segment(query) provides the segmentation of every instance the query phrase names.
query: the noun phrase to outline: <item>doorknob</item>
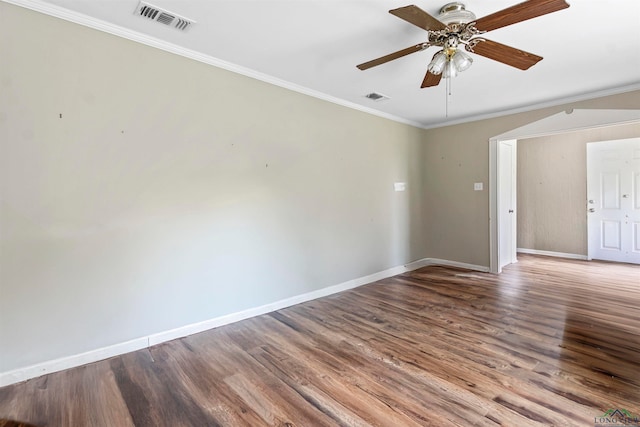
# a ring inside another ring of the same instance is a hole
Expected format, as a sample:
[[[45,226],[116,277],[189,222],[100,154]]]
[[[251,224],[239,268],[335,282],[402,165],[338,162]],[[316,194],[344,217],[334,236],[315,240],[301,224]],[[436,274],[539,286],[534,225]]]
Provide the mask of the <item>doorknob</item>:
[[[507,212],[512,213],[515,211],[511,209]]]
[[[594,208],[591,208],[587,210],[592,213],[596,211],[595,210]]]

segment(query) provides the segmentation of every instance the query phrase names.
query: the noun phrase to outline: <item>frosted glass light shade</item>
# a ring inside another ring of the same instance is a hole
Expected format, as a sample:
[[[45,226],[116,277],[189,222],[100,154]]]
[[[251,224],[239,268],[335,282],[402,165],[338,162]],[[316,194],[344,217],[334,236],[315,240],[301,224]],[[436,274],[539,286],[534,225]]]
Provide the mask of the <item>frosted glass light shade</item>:
[[[451,59],[457,71],[460,72],[467,70],[472,64],[473,60],[469,55],[462,51],[458,50]]]
[[[428,66],[428,71],[433,74],[437,75],[442,73],[445,66],[448,62],[447,57],[443,51],[436,53]]]
[[[448,78],[455,77],[457,74],[457,70],[453,61],[449,60],[446,64],[444,68],[443,75],[444,78]]]

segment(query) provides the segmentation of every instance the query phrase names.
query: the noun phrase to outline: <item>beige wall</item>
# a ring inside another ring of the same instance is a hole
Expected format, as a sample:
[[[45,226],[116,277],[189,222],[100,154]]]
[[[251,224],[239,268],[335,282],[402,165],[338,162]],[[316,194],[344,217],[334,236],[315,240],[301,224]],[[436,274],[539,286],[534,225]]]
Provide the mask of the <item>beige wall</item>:
[[[488,180],[488,138],[561,111],[563,106],[426,131],[351,110],[99,32],[0,2],[0,91],[0,373],[44,361],[75,354],[292,297],[426,257],[438,258],[484,266],[489,265]],[[576,108],[640,108],[640,96],[638,92],[572,104]],[[393,192],[395,181],[408,182],[408,192]],[[473,182],[485,182],[485,191],[473,192]]]
[[[285,299],[388,269],[426,256],[422,231],[421,130],[325,102],[116,37],[1,2],[0,129],[0,373],[44,361],[75,354]],[[409,183],[407,192],[393,192],[396,180]]]
[[[630,138],[640,136],[640,124],[630,124],[579,131],[557,135],[519,140],[518,145],[517,187],[518,213],[518,248],[566,253],[587,256],[587,248],[586,182],[587,178],[586,161],[586,144],[592,142]]]
[[[423,222],[424,232],[427,237],[426,248],[429,257],[443,259],[484,266],[489,266],[489,139],[493,137],[561,112],[569,108],[581,109],[640,109],[640,91],[621,94],[604,97],[495,118],[428,130],[424,134],[425,145],[422,170],[425,188],[425,198]],[[473,192],[473,182],[483,182],[485,190],[481,192]]]

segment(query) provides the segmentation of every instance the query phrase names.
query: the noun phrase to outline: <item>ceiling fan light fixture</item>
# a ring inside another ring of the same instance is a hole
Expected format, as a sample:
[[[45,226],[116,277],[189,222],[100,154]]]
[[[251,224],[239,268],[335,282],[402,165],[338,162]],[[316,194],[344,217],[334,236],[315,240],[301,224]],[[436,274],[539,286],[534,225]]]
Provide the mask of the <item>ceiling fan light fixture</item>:
[[[458,71],[453,61],[449,60],[446,64],[444,68],[443,75],[444,78],[449,78],[456,77],[458,73]]]
[[[428,70],[433,74],[438,75],[442,73],[448,61],[447,55],[445,53],[443,49],[435,54],[432,60],[428,66]]]
[[[452,56],[451,61],[458,72],[461,72],[466,70],[471,66],[473,62],[473,58],[464,51],[459,50]]]
[[[428,66],[428,71],[432,74],[437,75],[442,74],[444,78],[448,78],[457,76],[457,74],[468,69],[472,65],[473,61],[472,57],[465,52],[457,49],[451,49],[453,53],[444,50],[442,50],[435,54]]]
[[[542,57],[477,36],[487,32],[568,8],[570,5],[564,0],[525,0],[520,3],[477,19],[474,13],[467,10],[464,4],[457,1],[444,5],[436,18],[413,4],[390,10],[389,13],[427,32],[428,37],[426,41],[358,65],[358,69],[365,70],[434,46],[442,48],[433,57],[427,66],[428,70],[422,82],[421,88],[438,86],[443,76],[447,81],[448,91],[450,92],[451,83],[450,78],[467,69],[472,65],[474,59],[460,50],[461,44],[468,51],[522,70],[526,70],[540,61]]]

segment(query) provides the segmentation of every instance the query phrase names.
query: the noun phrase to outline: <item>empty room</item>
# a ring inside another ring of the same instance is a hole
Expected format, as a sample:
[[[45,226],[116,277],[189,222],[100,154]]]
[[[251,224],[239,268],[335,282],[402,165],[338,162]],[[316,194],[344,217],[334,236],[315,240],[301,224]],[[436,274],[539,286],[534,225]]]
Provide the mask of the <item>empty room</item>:
[[[403,3],[394,1],[246,0],[0,0],[0,426],[640,426],[640,37],[640,1],[514,0]]]

